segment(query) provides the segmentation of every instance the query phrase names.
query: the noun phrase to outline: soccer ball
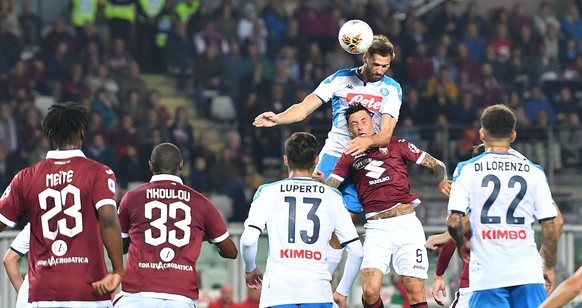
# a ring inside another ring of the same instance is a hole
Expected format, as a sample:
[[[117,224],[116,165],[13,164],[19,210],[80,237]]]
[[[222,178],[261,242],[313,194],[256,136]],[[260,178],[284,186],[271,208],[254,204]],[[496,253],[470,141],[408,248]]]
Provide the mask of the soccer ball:
[[[372,43],[373,39],[373,32],[370,26],[365,22],[361,20],[348,20],[340,29],[338,35],[338,39],[341,46],[346,52],[353,54],[360,54],[366,52]]]

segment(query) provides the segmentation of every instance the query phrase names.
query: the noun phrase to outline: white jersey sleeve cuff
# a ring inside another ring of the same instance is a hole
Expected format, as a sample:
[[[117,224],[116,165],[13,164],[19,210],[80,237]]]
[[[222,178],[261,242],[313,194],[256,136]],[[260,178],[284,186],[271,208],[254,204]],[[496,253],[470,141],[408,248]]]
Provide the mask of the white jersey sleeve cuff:
[[[415,163],[419,165],[420,165],[426,156],[427,152],[422,152],[422,153],[419,157]]]
[[[113,205],[115,207],[117,206],[116,201],[112,199],[103,199],[96,203],[95,206],[96,210],[99,210],[99,208],[105,205]]]
[[[121,233],[121,237],[124,238],[129,238],[129,234],[127,233]]]
[[[216,238],[212,239],[211,240],[212,244],[213,242],[214,244],[219,243],[225,240],[229,237],[229,233],[227,231],[226,233]]]
[[[10,227],[14,227],[16,224],[16,222],[14,222],[9,219],[1,214],[0,215],[0,222],[4,223],[6,226]]]
[[[343,182],[345,179],[342,177],[336,174],[333,173],[328,177],[333,178],[339,181]]]

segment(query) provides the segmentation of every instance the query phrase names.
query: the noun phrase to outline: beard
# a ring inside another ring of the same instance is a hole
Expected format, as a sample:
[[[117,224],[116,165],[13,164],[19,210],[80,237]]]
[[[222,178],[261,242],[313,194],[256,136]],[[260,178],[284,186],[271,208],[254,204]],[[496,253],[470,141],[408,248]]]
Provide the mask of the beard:
[[[380,80],[383,76],[383,74],[375,74],[372,70],[368,65],[365,65],[364,72],[365,75],[368,80],[368,82],[375,82]]]

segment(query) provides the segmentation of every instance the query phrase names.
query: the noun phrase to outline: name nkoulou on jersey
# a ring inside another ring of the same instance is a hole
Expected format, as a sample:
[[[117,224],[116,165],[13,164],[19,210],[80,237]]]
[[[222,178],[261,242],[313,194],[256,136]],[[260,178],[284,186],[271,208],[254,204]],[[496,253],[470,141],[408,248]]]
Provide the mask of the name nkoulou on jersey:
[[[200,253],[204,234],[215,243],[225,240],[228,236],[226,226],[219,213],[209,200],[191,188],[183,184],[179,177],[171,175],[154,175],[149,183],[142,185],[126,194],[120,203],[119,216],[123,237],[130,237],[130,243],[122,288],[123,292],[135,293],[142,292],[154,292],[158,294],[153,297],[181,300],[171,295],[183,296],[182,300],[194,300],[198,298],[198,279],[195,265]]]
[[[368,218],[376,213],[389,209],[399,203],[413,203],[417,206],[420,202],[417,195],[410,193],[410,186],[407,171],[407,162],[421,163],[426,153],[404,139],[397,137],[392,137],[390,143],[384,147],[370,149],[360,155],[355,156],[343,154],[337,163],[331,176],[341,181],[349,177],[353,178],[360,201],[363,205],[363,210]]]
[[[375,123],[377,132],[379,131],[382,114],[388,114],[398,120],[400,109],[402,102],[402,91],[399,83],[387,76],[383,76],[382,79],[376,82],[364,82],[362,77],[357,68],[338,71],[321,82],[314,92],[322,101],[326,102],[331,101],[333,117],[333,123],[331,131],[329,133],[322,152],[330,154],[337,157],[341,155],[347,143],[351,138],[346,120],[344,114],[345,110],[352,104],[361,104],[373,113],[373,119]]]
[[[115,177],[113,171],[106,166],[86,158],[81,150],[49,151],[46,159],[18,173],[0,201],[0,219],[9,226],[13,226],[25,212],[31,224],[31,228],[28,273],[30,283],[29,300],[33,302],[44,301],[85,301],[110,300],[108,295],[96,297],[91,286],[92,282],[98,281],[107,275],[97,213],[98,208],[105,205],[115,205]]]
[[[247,219],[244,224],[245,228],[252,227],[262,230],[267,229],[269,234],[269,253],[262,286],[261,307],[295,303],[320,303],[333,301],[330,283],[331,276],[327,270],[326,253],[331,234],[335,231],[341,244],[358,238],[358,234],[344,205],[341,195],[337,190],[320,183],[310,178],[289,178],[277,182],[261,186],[255,194]]]
[[[509,153],[487,152],[470,160],[459,163],[454,173],[451,194],[448,205],[448,210],[465,212],[468,207],[472,233],[471,241],[470,284],[472,289],[481,290],[526,284],[544,283],[542,260],[537,250],[532,227],[534,220],[554,217],[558,214],[553,204],[551,193],[543,170],[518,153],[511,151]]]

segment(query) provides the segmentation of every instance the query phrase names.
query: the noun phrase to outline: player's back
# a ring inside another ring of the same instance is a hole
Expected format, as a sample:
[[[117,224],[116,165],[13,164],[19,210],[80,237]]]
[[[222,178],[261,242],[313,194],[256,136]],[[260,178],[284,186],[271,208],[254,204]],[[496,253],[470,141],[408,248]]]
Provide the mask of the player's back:
[[[122,290],[129,293],[148,292],[155,292],[163,298],[180,300],[177,296],[183,296],[182,300],[198,299],[198,282],[195,264],[199,256],[204,232],[211,240],[228,236],[225,225],[220,215],[207,198],[181,182],[180,177],[169,175],[154,175],[151,182],[142,185],[126,194],[120,204],[119,218],[123,236],[129,235],[131,243],[129,247],[128,256]]]
[[[554,209],[547,181],[543,170],[522,156],[511,153],[487,152],[470,160],[459,164],[456,171],[453,185],[461,185],[469,201],[469,215],[472,233],[471,242],[471,287],[477,290],[532,283],[543,283],[542,266],[541,259],[537,250],[532,225],[536,219],[547,218]],[[450,202],[461,202],[458,194],[453,194]]]
[[[94,295],[91,283],[100,280],[107,274],[97,212],[98,208],[104,205],[115,205],[115,177],[113,171],[106,166],[87,158],[79,151],[51,151],[44,160],[22,171],[15,180],[20,188],[19,201],[25,203],[28,218],[31,223],[31,231],[28,272],[30,283],[30,301],[84,301],[107,300],[108,296],[98,298]]]
[[[344,236],[354,236],[343,231],[348,227],[345,222],[339,223],[341,215],[349,216],[343,206],[341,195],[337,190],[308,178],[291,178],[262,186],[256,194],[253,207],[262,212],[261,216],[265,217],[269,240],[269,252],[263,285],[263,291],[267,290],[262,296],[261,303],[269,305],[297,302],[297,299],[308,299],[312,302],[328,302],[331,298],[331,290],[329,282],[332,278],[327,269],[325,252],[333,231],[337,230],[341,242]],[[251,213],[247,221],[252,220]],[[322,288],[327,293],[321,294]],[[292,296],[298,296],[293,301]],[[351,224],[348,217],[347,222]]]

